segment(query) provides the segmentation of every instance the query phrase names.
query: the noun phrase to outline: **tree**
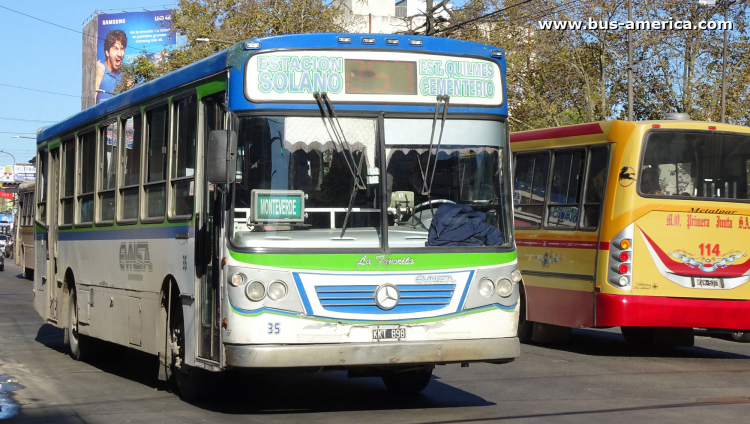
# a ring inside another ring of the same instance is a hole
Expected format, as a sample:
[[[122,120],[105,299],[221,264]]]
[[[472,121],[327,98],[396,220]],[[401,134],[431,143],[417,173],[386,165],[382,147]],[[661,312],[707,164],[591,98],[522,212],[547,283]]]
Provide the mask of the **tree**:
[[[340,7],[323,0],[180,0],[172,15],[171,25],[175,33],[187,37],[187,43],[175,49],[163,51],[163,60],[155,64],[150,62],[141,56],[124,67],[122,82],[117,91],[122,91],[185,66],[226,48],[226,44],[213,42],[205,43],[195,42],[196,38],[206,38],[236,42],[252,38],[286,34],[312,32],[332,32],[343,31],[347,23]]]

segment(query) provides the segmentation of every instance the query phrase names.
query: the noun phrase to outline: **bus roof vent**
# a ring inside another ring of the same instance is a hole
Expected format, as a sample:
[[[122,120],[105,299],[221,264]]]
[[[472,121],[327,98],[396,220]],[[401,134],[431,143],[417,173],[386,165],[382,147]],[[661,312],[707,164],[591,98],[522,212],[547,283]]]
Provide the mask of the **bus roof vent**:
[[[688,113],[667,113],[665,117],[665,120],[685,120],[690,121],[691,119]]]

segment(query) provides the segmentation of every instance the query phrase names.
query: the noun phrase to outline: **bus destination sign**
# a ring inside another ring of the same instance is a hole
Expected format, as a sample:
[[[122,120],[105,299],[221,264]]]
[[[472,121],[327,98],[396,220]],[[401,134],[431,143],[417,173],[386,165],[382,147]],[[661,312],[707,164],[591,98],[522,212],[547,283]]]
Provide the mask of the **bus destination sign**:
[[[500,106],[503,102],[503,96],[501,72],[497,63],[489,60],[460,57],[396,52],[328,51],[310,51],[306,52],[275,52],[261,53],[251,57],[246,67],[246,96],[252,101],[260,102],[273,101],[313,101],[313,92],[327,92],[332,101],[353,102],[376,102],[433,104],[437,95],[450,95],[452,104],[461,104],[483,106]]]
[[[304,221],[304,208],[305,192],[297,190],[265,190],[257,189],[252,191],[251,222],[257,223],[278,222],[286,222],[291,223]]]

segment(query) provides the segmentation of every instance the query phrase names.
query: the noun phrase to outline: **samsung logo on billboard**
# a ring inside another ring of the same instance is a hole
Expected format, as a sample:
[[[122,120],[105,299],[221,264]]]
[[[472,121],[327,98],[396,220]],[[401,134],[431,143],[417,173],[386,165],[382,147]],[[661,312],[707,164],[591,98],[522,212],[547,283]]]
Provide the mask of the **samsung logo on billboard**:
[[[124,24],[126,20],[124,18],[122,19],[118,19],[102,20],[102,25],[103,25]]]

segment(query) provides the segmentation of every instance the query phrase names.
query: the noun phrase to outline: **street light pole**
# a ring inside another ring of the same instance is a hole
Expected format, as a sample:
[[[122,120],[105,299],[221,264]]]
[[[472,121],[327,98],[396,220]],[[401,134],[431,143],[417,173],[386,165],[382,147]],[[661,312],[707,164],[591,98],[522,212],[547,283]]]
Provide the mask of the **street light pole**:
[[[13,160],[13,164],[15,165],[16,161],[14,156],[11,154],[2,150],[0,150],[0,154],[1,153],[7,154],[11,156]]]

